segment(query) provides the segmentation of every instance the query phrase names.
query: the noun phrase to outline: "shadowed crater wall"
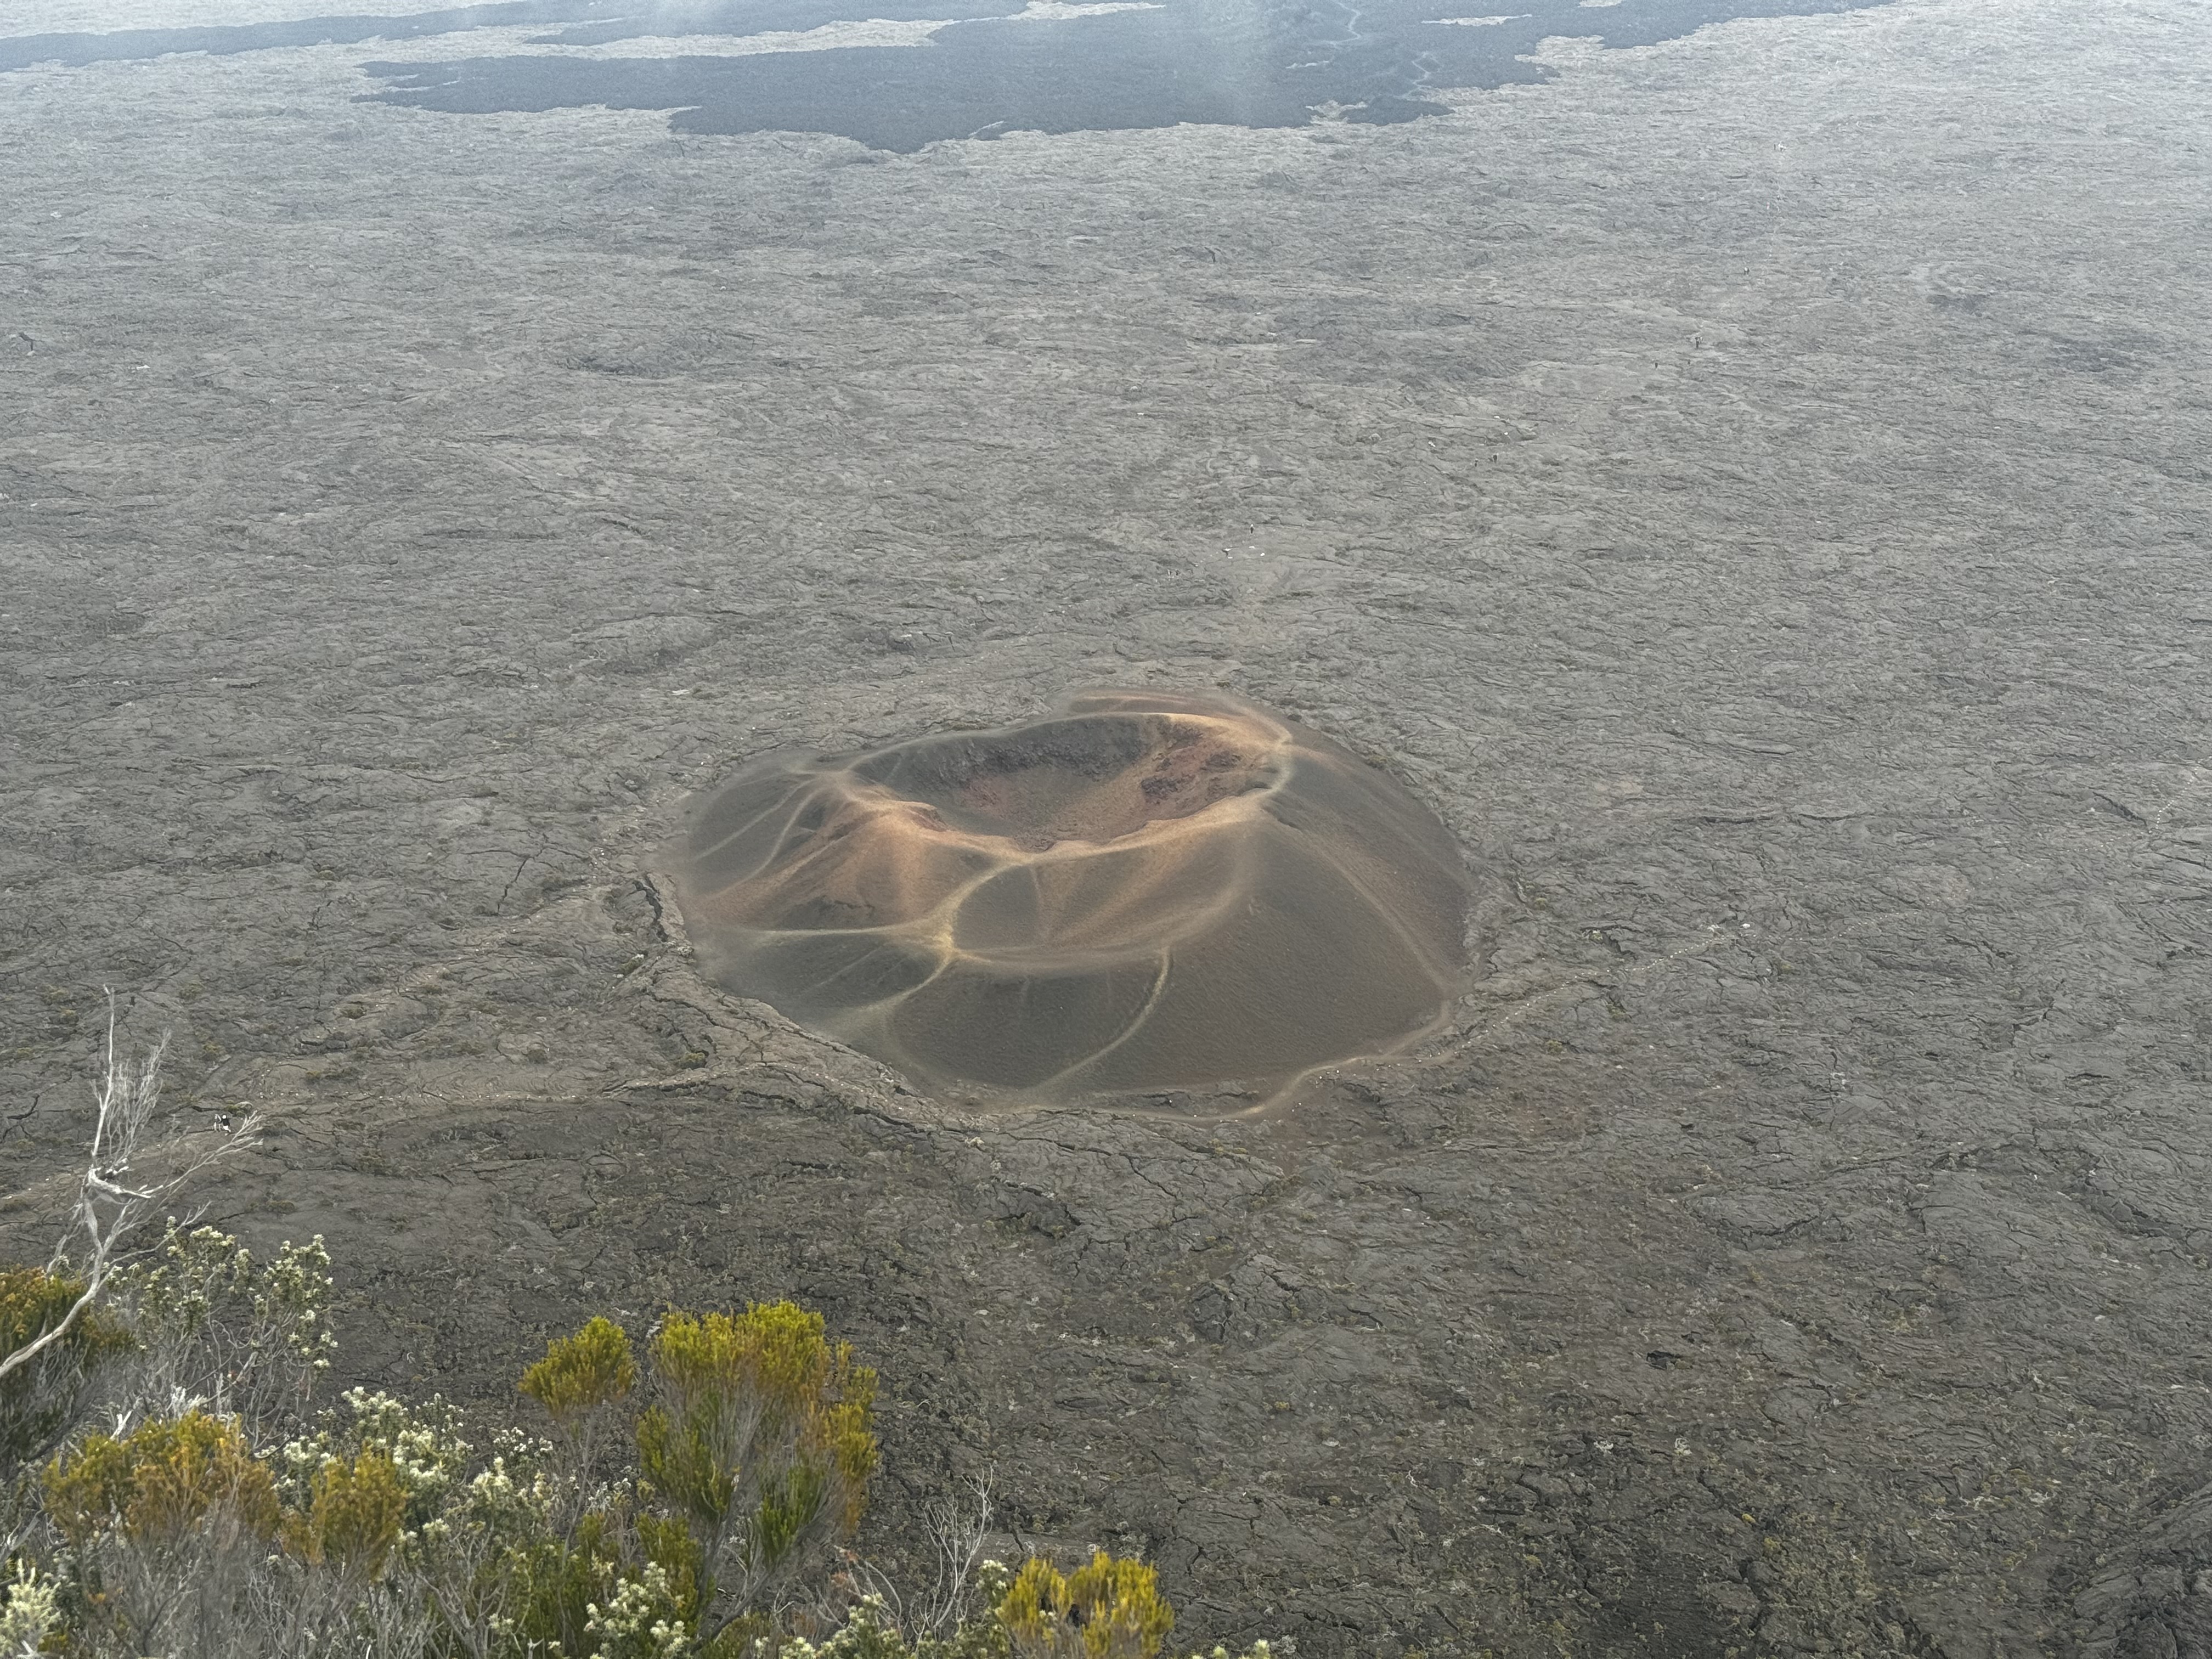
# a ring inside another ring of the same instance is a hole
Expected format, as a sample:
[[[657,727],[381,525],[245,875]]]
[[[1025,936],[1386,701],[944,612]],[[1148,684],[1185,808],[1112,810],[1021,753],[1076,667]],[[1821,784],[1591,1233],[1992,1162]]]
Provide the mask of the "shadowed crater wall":
[[[1455,994],[1463,965],[1468,878],[1444,826],[1393,781],[1332,742],[1254,705],[1225,696],[1097,691],[1033,721],[998,730],[934,736],[849,757],[773,755],[754,762],[702,804],[675,860],[689,932],[715,982],[871,1053],[941,1093],[1041,1103],[1234,1084],[1273,1091],[1320,1065],[1382,1051],[1434,1024]]]

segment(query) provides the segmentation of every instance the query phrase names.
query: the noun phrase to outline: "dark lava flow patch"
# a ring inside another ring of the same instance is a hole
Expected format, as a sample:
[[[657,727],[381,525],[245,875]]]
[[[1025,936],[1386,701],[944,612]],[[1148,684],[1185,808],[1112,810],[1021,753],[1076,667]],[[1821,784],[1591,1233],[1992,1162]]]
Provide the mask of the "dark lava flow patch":
[[[927,46],[647,59],[495,57],[436,64],[369,63],[367,71],[390,82],[386,100],[455,113],[585,106],[673,109],[672,127],[700,134],[803,130],[842,135],[880,150],[910,152],[938,141],[1031,131],[1137,129],[1192,123],[1268,127],[1304,126],[1333,106],[1348,120],[1383,125],[1445,112],[1435,91],[1541,80],[1547,71],[1523,58],[1547,35],[1601,35],[1610,46],[1647,45],[1724,18],[1853,9],[1847,3],[1670,0],[1596,9],[1559,0],[1500,22],[1475,25],[1437,21],[1475,9],[1450,0],[1390,0],[1366,8],[1342,3],[1257,7],[1215,0],[1172,0],[1158,7],[1042,21],[1006,15],[940,30]],[[580,33],[586,41],[609,38],[597,27]]]
[[[896,1066],[938,1091],[1029,1104],[1244,1083],[1249,1106],[1316,1067],[1389,1049],[1437,1022],[1458,990],[1468,886],[1457,849],[1444,825],[1388,775],[1322,736],[1226,695],[1101,691],[1083,694],[1047,716],[994,731],[945,732],[848,757],[772,754],[747,766],[698,810],[680,859],[687,928],[723,988],[763,1000]]]
[[[483,28],[549,26],[532,46],[582,47],[671,36],[803,31],[848,21],[945,19],[926,44],[672,56],[596,57],[507,53],[435,62],[366,62],[364,70],[387,85],[368,100],[460,114],[589,106],[673,110],[672,127],[688,132],[812,131],[844,136],[881,151],[912,152],[940,140],[1202,124],[1294,128],[1328,114],[1364,124],[1395,123],[1445,112],[1437,92],[1542,80],[1549,72],[1528,57],[1547,36],[1598,37],[1611,47],[1656,44],[1721,20],[1856,9],[1881,0],[1632,0],[1604,7],[1550,0],[1512,16],[1476,15],[1463,0],[1328,0],[1255,7],[1227,0],[1176,0],[1104,14],[1035,18],[1008,0],[891,0],[860,7],[829,0],[733,0],[674,8],[617,8],[596,0],[519,0],[391,18],[339,16],[252,25],[0,38],[0,70],[31,66],[461,34]]]
[[[224,56],[258,51],[421,38],[486,27],[550,24],[608,15],[612,9],[592,0],[507,0],[504,3],[401,15],[338,15],[233,25],[210,25],[96,32],[52,33],[0,38],[0,72],[50,64],[80,67],[100,62],[139,61],[174,54],[196,53]]]

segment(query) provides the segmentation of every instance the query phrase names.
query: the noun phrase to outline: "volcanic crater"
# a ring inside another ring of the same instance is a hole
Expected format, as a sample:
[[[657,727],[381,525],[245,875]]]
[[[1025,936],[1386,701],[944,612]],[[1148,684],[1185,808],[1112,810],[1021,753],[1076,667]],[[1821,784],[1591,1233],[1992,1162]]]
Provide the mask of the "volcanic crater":
[[[749,764],[702,802],[675,860],[688,923],[715,982],[883,1059],[933,1091],[1048,1103],[1232,1083],[1267,1097],[1317,1066],[1388,1050],[1437,1024],[1463,974],[1467,876],[1454,841],[1437,818],[1389,776],[1336,744],[1255,704],[1224,696],[1094,690],[1038,719],[997,730],[929,736],[851,756],[770,755]]]

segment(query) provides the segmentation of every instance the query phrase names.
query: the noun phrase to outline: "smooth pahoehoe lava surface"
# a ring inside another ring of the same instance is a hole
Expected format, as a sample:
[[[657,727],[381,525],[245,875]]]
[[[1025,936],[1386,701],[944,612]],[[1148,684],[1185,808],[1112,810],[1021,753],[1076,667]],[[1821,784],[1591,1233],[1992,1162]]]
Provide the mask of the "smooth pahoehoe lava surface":
[[[688,924],[718,983],[869,1052],[939,1091],[1054,1101],[1235,1083],[1274,1088],[1318,1066],[1384,1050],[1434,1024],[1455,994],[1462,966],[1467,883],[1457,848],[1442,823],[1395,781],[1335,744],[1255,705],[1224,696],[1102,691],[1082,694],[1045,717],[997,730],[935,735],[847,757],[774,755],[754,762],[701,805],[679,861]]]

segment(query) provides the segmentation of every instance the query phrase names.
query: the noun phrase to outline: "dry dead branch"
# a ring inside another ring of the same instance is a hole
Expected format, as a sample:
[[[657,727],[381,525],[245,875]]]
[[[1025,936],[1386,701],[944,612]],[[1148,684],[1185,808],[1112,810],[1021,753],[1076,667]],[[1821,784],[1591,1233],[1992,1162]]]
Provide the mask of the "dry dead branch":
[[[199,1173],[255,1142],[259,1120],[251,1114],[222,1130],[213,1145],[184,1150],[181,1133],[149,1146],[148,1137],[159,1100],[167,1032],[141,1060],[132,1062],[118,1053],[116,998],[109,988],[106,1069],[97,1097],[97,1113],[86,1168],[79,1181],[70,1220],[48,1267],[82,1276],[83,1289],[62,1318],[30,1342],[0,1358],[0,1381],[35,1363],[42,1353],[62,1342],[134,1254],[131,1240],[141,1225],[161,1212]],[[142,1160],[164,1169],[150,1177],[133,1172]]]

